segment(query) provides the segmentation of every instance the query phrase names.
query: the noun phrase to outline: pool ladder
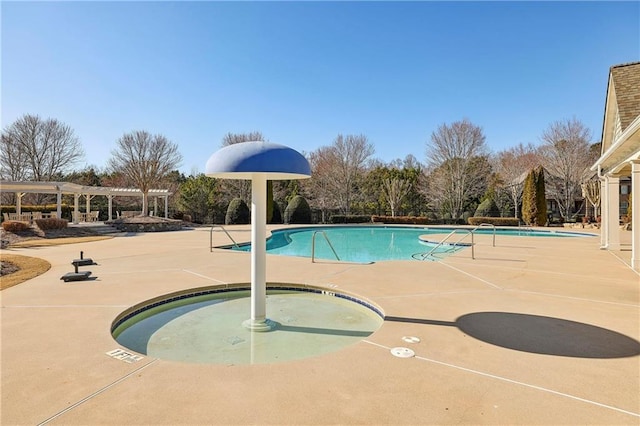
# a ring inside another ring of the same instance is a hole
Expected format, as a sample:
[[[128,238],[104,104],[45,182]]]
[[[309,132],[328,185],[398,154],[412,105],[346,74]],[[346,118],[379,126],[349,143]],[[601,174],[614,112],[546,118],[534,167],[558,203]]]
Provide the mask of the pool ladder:
[[[523,226],[519,220],[518,227],[519,236],[520,235],[532,235],[530,234],[534,231],[533,230],[531,227],[525,225]]]
[[[463,236],[451,245],[455,248],[459,244],[469,235],[471,235],[471,256],[475,261],[475,253],[474,246],[475,248],[474,235],[475,231],[482,227],[487,227],[489,226],[493,228],[493,239],[492,244],[495,248],[495,244],[496,230],[495,225],[487,223],[483,223],[470,230],[468,229],[456,229],[452,231],[447,235],[434,247],[428,252],[418,253],[413,254],[412,257],[417,260],[426,260],[430,256],[440,247],[450,239],[454,234],[459,233],[457,232],[462,230]],[[454,249],[452,248],[450,251]]]
[[[321,234],[322,234],[327,243],[331,249],[337,260],[340,261],[340,259],[334,248],[332,244],[327,236],[325,231],[314,231],[312,237],[311,258],[312,263],[316,262],[315,261],[315,245],[316,235],[320,233]]]
[[[214,251],[213,250],[213,239],[212,235],[214,228],[220,228],[229,238],[232,242],[234,246],[234,247],[239,248],[239,246],[237,243],[231,236],[225,228],[221,225],[213,225],[210,230],[210,252]]]

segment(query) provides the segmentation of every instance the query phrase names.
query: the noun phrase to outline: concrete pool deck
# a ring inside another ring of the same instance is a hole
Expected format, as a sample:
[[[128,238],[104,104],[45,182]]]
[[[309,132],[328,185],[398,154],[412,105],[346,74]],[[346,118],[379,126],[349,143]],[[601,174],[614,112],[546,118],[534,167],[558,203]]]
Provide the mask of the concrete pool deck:
[[[267,256],[267,281],[312,284],[353,293],[381,307],[388,318],[379,330],[362,341],[331,354],[278,364],[258,365],[204,365],[173,362],[147,357],[131,364],[106,354],[120,348],[109,332],[115,316],[134,304],[173,291],[225,283],[250,282],[250,254],[223,250],[209,251],[209,227],[172,232],[125,235],[98,242],[2,251],[47,259],[53,266],[47,273],[1,292],[1,425],[44,424],[172,424],[293,424],[640,424],[640,276],[629,268],[630,252],[599,251],[599,238],[546,238],[497,236],[496,247],[491,247],[490,236],[478,235],[475,261],[466,249],[440,262],[401,261],[359,265],[328,262],[311,263],[309,259]],[[100,265],[81,268],[92,271],[97,280],[64,283],[60,279],[81,250]],[[238,242],[250,240],[249,226],[227,227]],[[417,356],[404,359],[390,355],[393,347],[409,347]],[[229,243],[221,232],[213,232],[215,246]],[[403,336],[418,336],[420,343],[405,343]],[[620,235],[625,243],[629,231]]]

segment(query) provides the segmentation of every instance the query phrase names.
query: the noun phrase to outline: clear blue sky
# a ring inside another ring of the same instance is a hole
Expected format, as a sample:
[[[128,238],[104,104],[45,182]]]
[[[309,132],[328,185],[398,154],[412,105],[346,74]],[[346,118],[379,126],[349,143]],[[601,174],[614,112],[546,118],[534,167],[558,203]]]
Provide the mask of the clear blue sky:
[[[307,153],[332,142],[337,134],[365,134],[376,149],[375,157],[387,162],[411,154],[424,162],[426,143],[438,125],[466,118],[484,129],[488,145],[495,152],[522,142],[538,143],[540,134],[553,121],[577,117],[592,130],[594,142],[600,140],[609,66],[640,60],[640,2],[146,2],[1,2],[1,103],[3,128],[25,113],[55,118],[71,126],[86,148],[85,165],[104,166],[118,138],[125,132],[140,130],[163,134],[178,145],[185,160],[181,169],[187,174],[194,170],[203,171],[207,158],[219,148],[224,134],[260,130],[268,139]]]

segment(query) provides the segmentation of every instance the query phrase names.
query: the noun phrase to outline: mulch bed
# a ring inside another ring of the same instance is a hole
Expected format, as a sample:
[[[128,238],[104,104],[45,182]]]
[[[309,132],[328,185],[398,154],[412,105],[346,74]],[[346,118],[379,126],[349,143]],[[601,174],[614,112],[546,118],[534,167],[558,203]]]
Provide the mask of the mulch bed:
[[[3,261],[0,261],[0,276],[4,276],[18,271],[19,267],[16,265],[12,263]]]
[[[76,227],[71,227],[59,230],[51,230],[43,231],[36,227],[32,227],[27,230],[19,232],[10,232],[6,231],[0,227],[0,234],[1,248],[6,248],[16,243],[31,240],[48,239],[74,237],[91,236],[99,235],[97,233],[89,229],[84,229]]]

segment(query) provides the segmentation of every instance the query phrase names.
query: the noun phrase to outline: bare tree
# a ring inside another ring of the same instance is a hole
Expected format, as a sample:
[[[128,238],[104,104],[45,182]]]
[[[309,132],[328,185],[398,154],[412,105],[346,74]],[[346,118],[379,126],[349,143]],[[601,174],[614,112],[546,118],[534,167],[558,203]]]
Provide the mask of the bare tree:
[[[303,183],[308,189],[310,207],[321,210],[321,219],[322,223],[326,223],[326,214],[328,210],[337,208],[337,198],[334,191],[336,184],[333,172],[335,168],[334,157],[330,147],[327,146],[319,148],[315,151],[309,154],[308,158],[312,172],[311,178]]]
[[[434,204],[450,214],[455,219],[460,218],[469,199],[481,195],[486,187],[486,180],[491,171],[488,161],[481,161],[488,153],[483,132],[481,128],[464,119],[449,125],[444,124],[431,134],[431,144],[427,145],[426,155],[429,172],[427,194]]]
[[[251,205],[251,180],[225,179],[222,184],[224,191],[231,195],[231,198],[240,198],[249,205]],[[257,131],[246,133],[228,133],[223,137],[222,144],[223,147],[239,143],[254,141],[266,141],[262,133]]]
[[[352,203],[356,197],[358,183],[363,175],[369,159],[374,154],[374,146],[368,142],[367,136],[361,135],[344,135],[339,134],[335,139],[332,145],[328,147],[321,147],[311,155],[312,165],[315,164],[316,168],[312,170],[312,181],[317,178],[316,182],[320,184],[327,195],[326,199],[340,209],[342,213],[349,214]],[[314,181],[309,183],[313,185]]]
[[[601,202],[600,187],[600,182],[597,180],[589,180],[581,184],[582,194],[587,200],[591,204],[593,211],[593,216],[597,217],[599,212],[598,211]]]
[[[163,135],[152,135],[145,131],[135,131],[124,134],[117,142],[117,148],[112,151],[112,156],[109,160],[108,165],[114,172],[121,172],[134,184],[143,192],[142,216],[148,215],[148,192],[154,186],[159,185],[168,174],[180,165],[182,157],[178,150],[178,146],[170,141]]]
[[[222,144],[223,147],[226,146],[244,142],[255,141],[266,141],[262,133],[258,131],[255,131],[247,133],[233,133],[229,132],[223,137]]]
[[[573,214],[575,199],[580,196],[581,183],[588,179],[590,174],[589,168],[596,159],[590,145],[591,134],[588,128],[580,121],[574,118],[570,120],[553,122],[544,132],[541,137],[543,144],[540,149],[543,166],[548,173],[546,178],[547,194],[557,202],[562,216],[567,219]]]
[[[383,180],[383,185],[382,187],[385,198],[389,204],[392,217],[396,217],[396,212],[398,208],[411,189],[411,184],[408,180],[397,178],[388,178]]]
[[[0,148],[0,173],[4,179],[17,180],[49,181],[56,177],[61,176],[83,158],[84,154],[81,144],[71,128],[55,119],[49,118],[45,120],[36,115],[26,114],[7,127],[2,133]]]
[[[529,170],[533,169],[540,164],[540,160],[537,148],[531,144],[524,145],[521,143],[516,146],[502,151],[498,153],[495,159],[495,168],[499,176],[500,185],[498,187],[500,192],[506,193],[509,197],[514,207],[514,217],[518,217],[519,208],[522,197],[525,178]]]

